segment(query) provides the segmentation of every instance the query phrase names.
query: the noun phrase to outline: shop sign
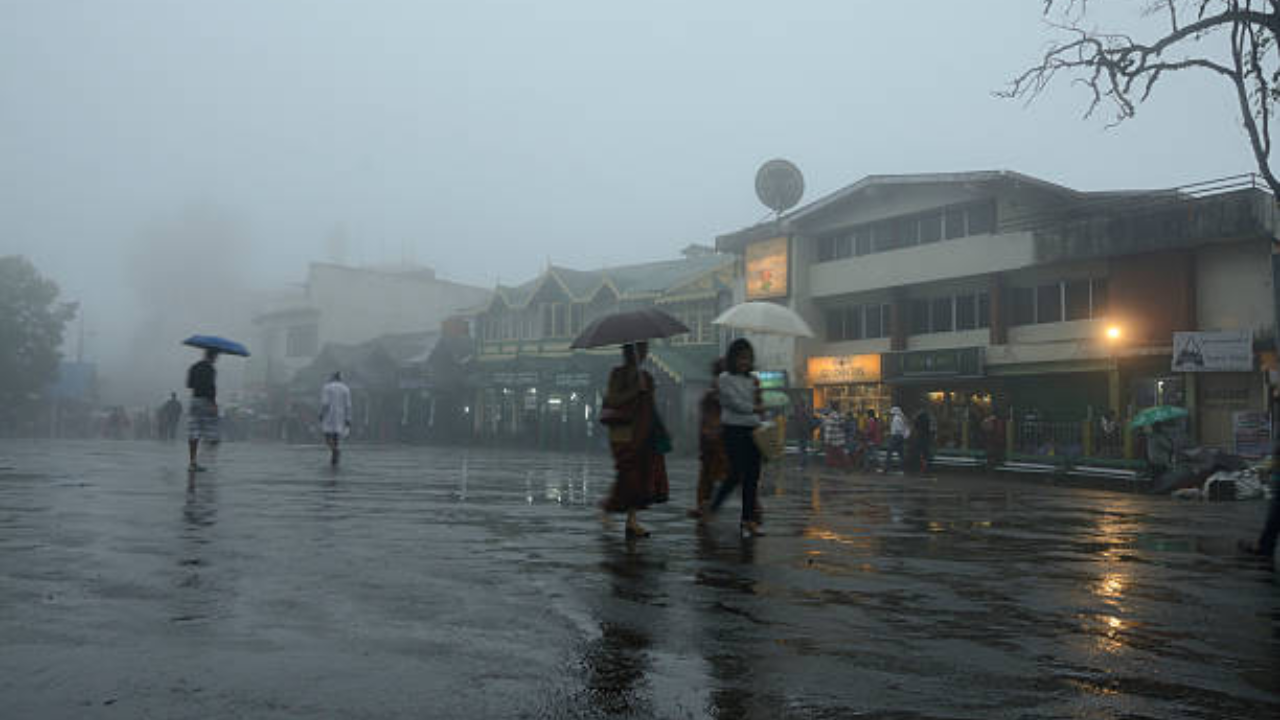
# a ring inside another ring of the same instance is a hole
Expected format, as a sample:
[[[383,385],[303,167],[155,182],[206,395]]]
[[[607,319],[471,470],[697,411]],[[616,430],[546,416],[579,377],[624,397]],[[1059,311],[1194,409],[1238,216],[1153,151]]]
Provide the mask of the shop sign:
[[[495,372],[491,374],[491,380],[494,385],[509,386],[536,386],[540,380],[537,372],[526,372]]]
[[[745,251],[746,298],[752,300],[786,297],[789,293],[788,282],[788,265],[789,243],[787,237],[780,237],[747,245]]]
[[[1185,332],[1176,332],[1173,337],[1172,370],[1176,372],[1248,372],[1253,370],[1252,334],[1249,330],[1237,331]]]
[[[762,389],[778,389],[788,387],[787,378],[787,371],[772,370],[756,371],[756,375]]]
[[[977,347],[889,353],[884,356],[884,375],[886,379],[969,377],[977,377],[983,375],[984,369],[982,347]]]
[[[591,375],[588,373],[560,373],[555,375],[555,384],[557,387],[572,388],[576,388],[587,387],[591,385]]]
[[[1261,457],[1269,454],[1270,442],[1270,428],[1266,413],[1253,411],[1233,413],[1233,448],[1235,454],[1246,457]]]
[[[816,386],[855,383],[878,382],[881,378],[881,356],[877,354],[865,354],[861,355],[809,357],[807,367],[809,384]]]

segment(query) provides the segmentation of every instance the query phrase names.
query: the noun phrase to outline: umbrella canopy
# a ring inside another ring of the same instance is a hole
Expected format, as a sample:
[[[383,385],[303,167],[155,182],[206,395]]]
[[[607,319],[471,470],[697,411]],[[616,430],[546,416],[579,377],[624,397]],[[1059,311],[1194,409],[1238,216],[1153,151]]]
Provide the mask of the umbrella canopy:
[[[214,350],[221,353],[248,357],[250,354],[246,347],[240,343],[221,337],[209,335],[194,335],[184,340],[182,344],[207,350]]]
[[[570,348],[589,348],[638,342],[658,338],[664,338],[689,332],[689,328],[677,319],[662,310],[650,307],[637,310],[617,313],[598,318],[590,323],[571,343]]]
[[[1152,425],[1162,422],[1188,416],[1188,411],[1183,408],[1174,406],[1154,406],[1143,410],[1136,414],[1130,424],[1134,428]]]
[[[789,308],[770,302],[746,302],[731,307],[711,322],[715,324],[751,332],[797,337],[814,337],[814,333],[807,323],[797,314]]]

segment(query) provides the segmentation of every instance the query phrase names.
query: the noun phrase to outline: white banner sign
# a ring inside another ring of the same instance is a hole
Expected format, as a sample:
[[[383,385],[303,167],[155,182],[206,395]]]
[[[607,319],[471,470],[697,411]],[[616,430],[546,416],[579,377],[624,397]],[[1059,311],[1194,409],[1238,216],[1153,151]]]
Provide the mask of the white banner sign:
[[[1247,372],[1253,370],[1252,333],[1246,330],[1241,331],[1175,332],[1173,339],[1172,370],[1176,372]]]

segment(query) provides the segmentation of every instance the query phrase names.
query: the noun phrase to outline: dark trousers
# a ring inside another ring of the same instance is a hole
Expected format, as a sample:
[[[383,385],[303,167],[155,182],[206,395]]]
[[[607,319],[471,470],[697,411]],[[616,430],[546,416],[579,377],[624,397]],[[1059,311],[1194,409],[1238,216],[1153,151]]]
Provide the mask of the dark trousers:
[[[897,455],[899,463],[905,467],[906,463],[903,452],[904,452],[905,438],[900,435],[891,435],[888,442],[884,464],[884,470],[887,471],[892,468],[893,456]]]
[[[1273,492],[1266,523],[1257,543],[1259,553],[1268,556],[1274,556],[1276,548],[1277,536],[1280,531],[1280,479],[1273,475],[1272,479],[1273,487]]]
[[[752,434],[752,428],[732,425],[723,425],[724,443],[730,466],[728,477],[722,482],[711,507],[714,512],[737,486],[742,485],[742,503],[741,522],[755,522],[754,512],[756,504],[758,483],[761,467],[761,457]]]

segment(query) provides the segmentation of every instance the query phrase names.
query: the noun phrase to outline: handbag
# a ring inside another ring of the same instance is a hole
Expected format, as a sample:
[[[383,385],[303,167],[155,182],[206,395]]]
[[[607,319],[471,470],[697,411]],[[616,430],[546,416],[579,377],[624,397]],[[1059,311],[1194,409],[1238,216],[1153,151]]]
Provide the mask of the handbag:
[[[767,461],[778,459],[784,452],[783,440],[776,424],[770,421],[762,423],[754,428],[752,432],[752,438],[763,459]]]

